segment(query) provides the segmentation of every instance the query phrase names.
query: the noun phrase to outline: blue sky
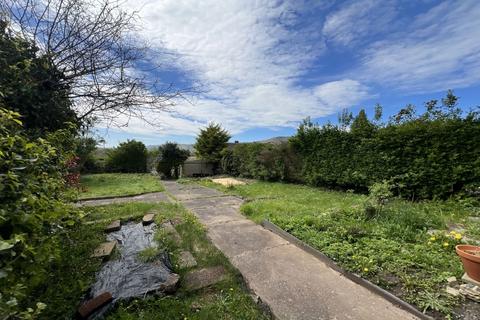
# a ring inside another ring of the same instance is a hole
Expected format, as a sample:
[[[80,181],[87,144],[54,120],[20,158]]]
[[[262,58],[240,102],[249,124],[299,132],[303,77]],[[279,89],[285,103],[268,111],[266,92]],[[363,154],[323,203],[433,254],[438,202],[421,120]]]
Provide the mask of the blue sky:
[[[96,131],[106,139],[106,146],[113,146],[127,139],[138,139],[150,146],[169,141],[192,143],[198,130],[210,122],[220,123],[233,134],[232,140],[251,141],[294,134],[299,122],[308,116],[321,123],[336,121],[338,113],[345,107],[355,112],[364,107],[371,116],[375,103],[382,104],[386,118],[408,103],[421,107],[426,100],[441,98],[449,88],[461,97],[460,104],[465,110],[480,104],[480,0],[449,1],[421,0],[292,1],[246,0],[130,0],[125,5],[128,10],[136,10],[140,14],[138,36],[149,43],[152,49],[151,62],[162,67],[148,76],[165,83],[173,83],[177,88],[198,87],[198,94],[188,96],[188,100],[180,100],[167,112],[146,114],[150,123],[131,118],[126,127],[118,128],[99,123]],[[131,72],[144,72],[140,69]]]

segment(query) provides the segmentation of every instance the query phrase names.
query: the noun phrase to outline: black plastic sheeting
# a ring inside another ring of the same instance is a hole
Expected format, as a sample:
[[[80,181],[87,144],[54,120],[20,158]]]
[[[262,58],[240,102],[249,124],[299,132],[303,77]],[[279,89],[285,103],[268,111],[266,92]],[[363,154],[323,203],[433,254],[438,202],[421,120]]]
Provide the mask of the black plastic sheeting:
[[[153,262],[144,263],[138,257],[139,252],[150,247],[157,247],[157,243],[154,239],[154,235],[156,227],[155,223],[145,226],[140,223],[130,223],[123,225],[119,231],[112,232],[107,235],[107,241],[117,241],[117,249],[120,253],[119,257],[106,262],[96,276],[96,282],[91,289],[90,296],[93,298],[104,292],[109,292],[113,295],[113,300],[110,306],[120,299],[128,299],[142,297],[149,293],[161,294],[173,290],[180,276],[172,272],[171,264],[167,252],[160,253],[157,259]],[[89,318],[94,319],[101,317],[109,308],[107,306]]]

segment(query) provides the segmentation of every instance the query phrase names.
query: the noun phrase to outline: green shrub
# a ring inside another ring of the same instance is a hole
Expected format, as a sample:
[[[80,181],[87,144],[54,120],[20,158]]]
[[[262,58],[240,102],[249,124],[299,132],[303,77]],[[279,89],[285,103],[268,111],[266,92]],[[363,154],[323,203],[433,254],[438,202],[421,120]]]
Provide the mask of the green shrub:
[[[64,178],[67,173],[66,163],[72,157],[68,150],[73,150],[73,134],[67,130],[61,130],[44,138],[30,139],[24,134],[19,114],[0,108],[0,274],[0,315],[4,318],[34,318],[45,306],[30,296],[32,291],[44,285],[49,273],[49,267],[60,257],[59,239],[68,227],[74,225],[79,215],[78,211],[65,203],[67,197]]]
[[[182,164],[186,161],[189,155],[189,151],[180,149],[176,143],[167,142],[163,145],[159,147],[159,154],[157,167],[157,171],[163,175],[168,178],[178,178],[179,174],[179,169]]]
[[[236,145],[230,150],[224,151],[222,161],[222,168],[224,172],[233,175],[253,178],[270,181],[296,181],[300,180],[300,160],[294,152],[290,144],[286,143],[282,143],[278,145],[258,143],[252,143],[248,144],[240,144]]]
[[[114,149],[108,154],[108,158],[106,162],[106,170],[111,172],[134,173],[142,173],[147,171],[147,150],[144,144],[141,142],[133,140],[129,140],[126,142],[120,143],[118,147]]]

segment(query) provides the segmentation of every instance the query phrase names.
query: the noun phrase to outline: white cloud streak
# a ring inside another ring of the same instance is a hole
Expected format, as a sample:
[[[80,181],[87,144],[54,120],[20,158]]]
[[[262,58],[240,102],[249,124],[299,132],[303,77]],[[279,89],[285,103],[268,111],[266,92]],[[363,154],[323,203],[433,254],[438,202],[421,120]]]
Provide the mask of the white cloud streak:
[[[352,46],[374,36],[387,33],[392,29],[392,25],[397,14],[397,9],[394,1],[388,0],[356,0],[350,2],[328,15],[324,24],[322,30],[327,42],[331,42],[335,45]]]
[[[445,1],[435,6],[423,14],[416,16],[405,30],[397,32],[387,39],[375,43],[366,50],[359,70],[355,70],[355,74],[361,75],[361,80],[378,82],[384,86],[414,93],[428,92],[465,87],[480,82],[480,2],[476,0],[464,0],[462,1]]]
[[[174,52],[178,57],[176,67],[186,70],[207,93],[196,98],[193,105],[181,101],[175,108],[173,113],[157,116],[156,123],[162,123],[164,127],[151,127],[135,120],[131,121],[126,131],[133,133],[159,132],[163,134],[176,134],[195,135],[196,129],[212,121],[220,123],[234,134],[257,127],[294,127],[302,119],[308,116],[317,117],[325,116],[335,112],[340,108],[357,103],[368,96],[366,87],[353,80],[339,81],[310,88],[299,87],[295,82],[325,49],[320,33],[311,24],[308,29],[297,28],[297,23],[303,9],[300,1],[224,1],[208,0],[200,1],[178,0],[149,0],[138,6],[132,1],[128,5],[139,10],[142,21],[141,36],[149,41],[152,46]],[[338,92],[348,92],[349,99],[342,101]],[[353,85],[360,90],[351,90]]]
[[[128,5],[141,11],[142,27],[139,36],[149,41],[153,48],[168,51],[176,56],[174,67],[181,70],[202,87],[205,93],[196,97],[193,105],[182,101],[170,113],[148,116],[157,126],[152,127],[133,119],[125,130],[131,134],[195,135],[198,129],[211,121],[219,122],[234,134],[253,128],[293,127],[307,115],[315,118],[333,114],[342,108],[355,106],[367,99],[378,96],[372,93],[372,86],[382,90],[412,93],[439,91],[451,88],[465,87],[480,83],[480,2],[476,0],[433,2],[427,3],[430,9],[412,14],[411,5],[401,0],[363,0],[338,3],[330,13],[323,8],[316,8],[315,19],[304,22],[306,12],[314,9],[300,1],[252,0],[147,0],[141,5],[133,0]],[[328,50],[339,50],[349,53],[356,65],[339,75],[327,74],[329,61],[320,61]],[[324,73],[314,75],[329,81],[299,85],[311,66],[319,67]]]

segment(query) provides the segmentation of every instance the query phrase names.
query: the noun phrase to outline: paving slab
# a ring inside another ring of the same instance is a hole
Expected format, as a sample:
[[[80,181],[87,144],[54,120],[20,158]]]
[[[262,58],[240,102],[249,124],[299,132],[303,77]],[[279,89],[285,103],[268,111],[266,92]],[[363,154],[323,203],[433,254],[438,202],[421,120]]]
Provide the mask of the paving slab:
[[[245,219],[238,211],[232,208],[226,207],[214,207],[210,208],[205,208],[195,209],[195,213],[201,222],[206,225],[210,225],[229,222],[238,221],[244,221]]]
[[[209,208],[222,206],[238,210],[243,203],[243,200],[237,197],[231,196],[227,196],[223,195],[223,196],[203,198],[200,198],[184,200],[182,202],[183,205],[192,210],[200,208]]]
[[[191,268],[196,266],[197,265],[197,261],[196,260],[193,256],[191,252],[187,251],[181,251],[179,255],[179,264],[180,268]]]
[[[105,232],[108,232],[106,233],[117,231],[121,229],[121,221],[119,220],[114,220],[105,228]]]
[[[173,194],[177,200],[183,201],[185,200],[202,198],[223,196],[224,194],[217,190],[189,184],[179,184],[173,181],[164,181],[163,183],[169,193]]]
[[[223,253],[229,257],[241,257],[250,252],[258,252],[280,246],[289,245],[288,241],[270,232],[264,232],[265,230],[260,226],[249,220],[244,219],[243,221],[236,221],[228,223],[220,224],[210,227],[208,235],[213,244],[219,248]]]
[[[112,252],[115,247],[117,242],[115,241],[109,241],[111,242],[106,242],[102,243],[95,249],[93,255],[92,253],[92,257],[99,258],[107,257],[111,255]]]
[[[184,188],[172,182],[166,185],[166,190],[191,210],[207,228],[207,235],[215,246],[221,250],[235,267],[240,271],[248,286],[268,306],[275,318],[299,320],[328,319],[382,320],[387,319],[417,319],[414,315],[398,307],[382,297],[345,277],[325,264],[325,263],[279,236],[267,230],[242,216],[238,209],[241,204],[241,200],[224,199],[225,195],[212,197],[210,192],[197,190],[207,188],[199,186]],[[195,194],[194,198],[186,196],[190,194]]]
[[[219,282],[226,278],[226,271],[223,266],[217,266],[213,267],[205,268],[187,273],[184,279],[184,285],[187,290],[191,291],[196,290],[210,286]]]
[[[153,213],[147,213],[149,214],[145,214],[142,219],[142,223],[143,225],[147,225],[152,223],[154,222],[155,214]]]
[[[246,278],[248,285],[271,309],[278,319],[369,319],[416,319],[412,315],[396,307],[379,296],[343,277],[338,273],[311,255],[291,244],[260,251],[251,251],[233,258],[232,262]]]
[[[161,228],[164,228],[169,234],[171,238],[177,245],[181,244],[182,239],[181,238],[180,234],[177,231],[173,225],[170,221],[168,221],[161,224]]]

